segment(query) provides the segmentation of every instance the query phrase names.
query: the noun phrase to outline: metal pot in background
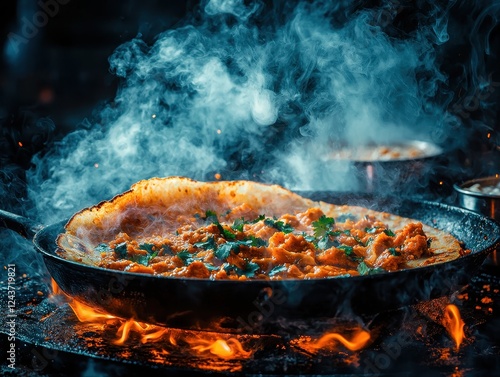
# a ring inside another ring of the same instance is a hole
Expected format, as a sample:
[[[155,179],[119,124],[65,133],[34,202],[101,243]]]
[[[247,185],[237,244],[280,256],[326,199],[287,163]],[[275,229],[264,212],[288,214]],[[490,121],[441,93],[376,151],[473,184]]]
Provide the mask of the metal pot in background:
[[[454,188],[458,195],[458,204],[462,207],[482,214],[490,217],[496,220],[500,220],[500,194],[490,193],[484,192],[484,188],[497,186],[500,182],[500,178],[496,176],[492,176],[490,177],[486,177],[470,180],[460,184],[455,184]]]
[[[332,148],[331,152],[323,158],[322,164],[338,170],[348,177],[349,187],[344,191],[354,191],[366,193],[379,193],[387,195],[398,193],[398,195],[412,195],[420,188],[426,189],[430,178],[444,153],[443,149],[437,145],[430,142],[418,140],[411,140],[407,141],[401,141],[384,144],[369,144],[346,148]]]
[[[454,190],[458,193],[457,200],[459,206],[490,217],[500,222],[500,194],[497,194],[498,190],[491,192],[485,188],[500,187],[500,178],[497,174],[496,176],[483,177],[466,181],[460,184],[454,184]],[[494,251],[491,255],[490,259],[494,265],[498,266],[498,262],[497,251]]]

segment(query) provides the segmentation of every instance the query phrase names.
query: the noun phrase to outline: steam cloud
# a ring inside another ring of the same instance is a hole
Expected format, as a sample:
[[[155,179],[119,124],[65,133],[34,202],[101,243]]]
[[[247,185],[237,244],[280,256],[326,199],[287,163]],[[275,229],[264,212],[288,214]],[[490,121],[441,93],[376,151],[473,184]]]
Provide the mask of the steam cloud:
[[[97,203],[129,188],[132,183],[155,176],[180,175],[202,180],[213,180],[216,172],[224,179],[251,179],[282,184],[293,189],[355,189],[350,167],[325,160],[329,152],[345,142],[355,146],[369,141],[382,142],[407,138],[425,140],[439,144],[463,141],[466,130],[460,126],[459,118],[445,111],[454,94],[447,89],[447,76],[440,71],[436,49],[448,41],[448,13],[454,2],[439,6],[431,2],[388,1],[375,8],[357,7],[350,2],[277,2],[272,5],[238,0],[210,0],[202,3],[194,16],[181,27],[159,34],[154,43],[147,45],[140,36],[118,47],[109,60],[111,70],[123,80],[115,100],[63,140],[32,160],[34,167],[28,174],[30,200],[36,205],[31,214],[43,223],[49,224],[68,217],[81,208]],[[394,25],[396,17],[408,10],[414,13],[410,18],[414,25],[401,31]]]

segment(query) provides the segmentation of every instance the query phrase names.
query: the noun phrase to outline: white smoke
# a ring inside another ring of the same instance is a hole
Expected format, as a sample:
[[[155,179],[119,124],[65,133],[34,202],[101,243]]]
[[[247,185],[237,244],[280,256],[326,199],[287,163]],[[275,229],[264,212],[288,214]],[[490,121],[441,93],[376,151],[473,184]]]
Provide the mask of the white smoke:
[[[344,166],[334,167],[323,164],[323,156],[341,140],[355,145],[370,141],[387,141],[412,137],[437,142],[455,122],[454,117],[447,117],[442,106],[432,101],[446,77],[437,68],[435,47],[448,39],[446,9],[434,8],[433,21],[400,38],[388,35],[379,24],[374,10],[356,10],[341,22],[333,22],[335,12],[348,13],[343,2],[334,9],[326,2],[287,4],[287,15],[266,16],[263,3],[251,2],[250,6],[239,0],[210,0],[200,8],[200,19],[159,35],[153,45],[147,45],[140,36],[117,48],[109,60],[111,70],[124,79],[115,100],[105,108],[89,126],[73,132],[46,154],[36,157],[29,178],[31,193],[43,222],[50,223],[70,215],[79,209],[124,191],[134,182],[156,176],[180,175],[203,180],[214,179],[214,173],[222,173],[222,179],[254,179],[284,184],[292,188],[327,189],[349,189],[349,169]],[[437,137],[432,138],[434,128],[442,130]]]

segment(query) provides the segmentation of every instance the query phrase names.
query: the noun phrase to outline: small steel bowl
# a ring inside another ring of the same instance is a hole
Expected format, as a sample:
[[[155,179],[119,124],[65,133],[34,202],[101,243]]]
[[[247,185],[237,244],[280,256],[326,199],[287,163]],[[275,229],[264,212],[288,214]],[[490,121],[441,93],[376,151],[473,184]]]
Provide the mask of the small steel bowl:
[[[459,185],[455,183],[454,189],[458,194],[458,205],[462,207],[482,214],[490,217],[498,221],[500,220],[500,195],[496,194],[489,194],[484,192],[474,191],[469,188],[477,184],[482,187],[496,186],[500,181],[500,177],[496,176],[490,176],[466,181]],[[494,250],[487,259],[488,263],[498,268],[499,264],[498,257],[498,250]]]
[[[500,220],[500,195],[496,194],[491,194],[470,190],[471,187],[477,184],[483,187],[496,186],[500,181],[500,177],[494,176],[489,177],[485,177],[467,181],[459,185],[455,183],[454,189],[458,194],[458,204],[462,207],[482,214],[490,217],[496,220]]]

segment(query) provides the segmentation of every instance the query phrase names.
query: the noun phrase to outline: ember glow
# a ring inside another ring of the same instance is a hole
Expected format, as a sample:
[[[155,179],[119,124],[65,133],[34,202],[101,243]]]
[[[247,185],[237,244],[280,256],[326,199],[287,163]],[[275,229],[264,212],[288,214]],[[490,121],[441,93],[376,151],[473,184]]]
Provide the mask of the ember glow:
[[[236,357],[241,358],[248,358],[252,355],[253,351],[246,351],[243,347],[241,343],[235,338],[229,338],[228,340],[220,339],[206,339],[201,338],[197,339],[186,339],[190,345],[192,349],[198,353],[203,355],[212,354],[224,359],[232,359]]]
[[[316,353],[320,350],[329,350],[336,349],[339,344],[352,351],[356,351],[360,350],[366,346],[371,338],[370,333],[367,331],[360,329],[348,337],[337,332],[330,332],[326,333],[318,339],[312,339],[308,337],[301,337],[298,341],[297,345],[306,350],[312,353]]]
[[[171,345],[176,346],[180,346],[186,344],[191,351],[197,355],[211,358],[215,356],[221,359],[227,360],[238,359],[249,359],[255,351],[251,350],[247,351],[239,340],[226,334],[204,333],[186,331],[175,329],[170,329],[138,321],[132,319],[125,320],[110,314],[104,313],[66,295],[65,295],[71,308],[80,322],[86,322],[98,327],[105,328],[101,325],[119,325],[116,335],[117,337],[112,343],[116,345],[124,345],[129,342],[133,333],[139,335],[141,344],[145,344],[149,342],[167,342]],[[58,294],[64,294],[58,287],[56,282],[52,281],[52,290]]]
[[[464,323],[462,319],[458,308],[455,305],[451,304],[446,306],[443,320],[443,324],[454,341],[456,345],[456,349],[458,350],[465,336],[463,331]]]
[[[52,286],[53,296],[65,297],[78,320],[89,324],[104,331],[107,325],[117,327],[115,340],[111,342],[116,345],[123,346],[139,338],[140,344],[157,343],[166,355],[169,352],[163,349],[164,345],[187,348],[192,355],[209,359],[234,360],[241,360],[250,359],[259,347],[259,335],[247,336],[238,336],[218,333],[193,331],[167,328],[137,321],[132,318],[127,320],[115,316],[98,310],[66,295],[61,291],[56,282],[52,279]],[[328,332],[317,338],[313,338],[309,336],[301,336],[290,341],[290,345],[295,345],[314,355],[321,350],[331,352],[336,352],[344,348],[351,351],[357,351],[362,349],[372,340],[369,332],[360,328],[343,331],[334,331]],[[248,344],[247,339],[253,339],[254,343]]]
[[[73,310],[78,319],[82,322],[95,322],[111,320],[116,319],[114,316],[107,314],[99,312],[88,306],[76,300],[70,300],[69,304]]]

